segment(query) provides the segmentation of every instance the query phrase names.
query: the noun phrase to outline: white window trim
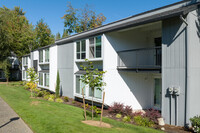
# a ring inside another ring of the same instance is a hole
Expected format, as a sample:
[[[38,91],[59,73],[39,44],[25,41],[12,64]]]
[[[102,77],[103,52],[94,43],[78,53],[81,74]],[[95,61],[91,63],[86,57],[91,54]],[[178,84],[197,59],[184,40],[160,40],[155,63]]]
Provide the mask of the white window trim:
[[[98,35],[98,36],[94,36],[86,39],[82,39],[86,41],[86,59],[88,59],[90,61],[103,61],[104,46],[104,44],[103,35]],[[98,37],[99,36],[101,36],[101,57],[95,58],[89,58],[89,39],[92,38]],[[75,62],[85,62],[85,59],[77,59],[77,53],[76,48],[77,50],[77,44],[76,43],[81,41],[83,40],[79,40],[75,42],[74,43],[74,54],[75,52],[74,56]]]
[[[46,49],[44,49],[44,61],[45,63],[49,63],[50,59],[50,49],[48,48]],[[49,57],[48,61],[46,61],[46,50],[48,50]]]
[[[38,51],[39,53],[39,62],[38,60],[39,64],[40,65],[45,65],[50,63],[50,49],[51,48],[47,48],[45,49],[43,49]],[[47,62],[45,61],[46,55],[45,54],[47,49],[48,49],[49,49],[49,61]],[[42,58],[43,60],[44,61],[40,62],[40,51],[42,51]]]
[[[88,51],[88,59],[92,61],[93,60],[97,60],[102,59],[103,51],[102,53],[103,48],[102,50],[102,43],[103,45],[102,40],[102,35],[99,35],[98,36],[90,37],[88,40],[88,48],[89,46]],[[100,36],[101,38],[101,57],[96,57],[96,37],[99,37]],[[92,38],[94,39],[94,58],[90,58],[89,56],[90,50],[90,43],[89,39],[93,39]]]
[[[89,95],[89,86],[86,85],[85,88],[85,96],[84,94],[85,98],[85,99],[90,100],[92,100],[92,97],[90,96]],[[82,94],[80,94],[76,93],[76,76],[84,76],[81,74],[75,74],[75,85],[74,96],[81,98],[83,98]],[[96,102],[100,102],[101,104],[103,97],[103,88],[102,91],[102,95],[101,93],[102,98],[101,99],[94,97],[93,98],[93,100]]]
[[[39,75],[41,73],[43,78],[43,85],[40,85],[38,81],[38,87],[42,88],[49,89],[50,83],[50,82],[49,82],[49,86],[45,86],[45,72],[40,72],[39,71]],[[48,72],[49,76],[49,81],[50,81],[50,74]]]
[[[81,39],[83,40],[79,40],[75,42],[75,59],[78,60],[85,60],[87,57],[87,39]],[[84,53],[83,51],[82,53],[82,41],[85,41],[85,57],[84,59],[81,58],[81,54]],[[81,43],[80,44],[80,59],[77,59],[77,42]]]

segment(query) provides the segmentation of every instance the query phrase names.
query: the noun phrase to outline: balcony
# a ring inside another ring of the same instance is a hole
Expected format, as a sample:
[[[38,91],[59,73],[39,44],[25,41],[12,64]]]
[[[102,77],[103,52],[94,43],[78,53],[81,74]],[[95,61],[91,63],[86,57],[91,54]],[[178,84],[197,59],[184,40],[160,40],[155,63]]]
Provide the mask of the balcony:
[[[147,48],[135,49],[120,51],[116,52],[118,53],[118,64],[117,69],[120,70],[129,70],[138,72],[139,71],[154,71],[161,72],[161,64],[162,52],[161,47],[155,47],[153,48]]]

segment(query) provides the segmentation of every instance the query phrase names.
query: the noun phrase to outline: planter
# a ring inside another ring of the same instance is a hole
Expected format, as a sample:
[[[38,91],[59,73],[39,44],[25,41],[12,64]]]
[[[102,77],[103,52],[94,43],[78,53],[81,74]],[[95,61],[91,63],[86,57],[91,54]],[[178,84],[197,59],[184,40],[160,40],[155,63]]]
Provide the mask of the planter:
[[[164,119],[163,118],[159,118],[157,119],[158,121],[158,125],[163,126],[165,125]]]

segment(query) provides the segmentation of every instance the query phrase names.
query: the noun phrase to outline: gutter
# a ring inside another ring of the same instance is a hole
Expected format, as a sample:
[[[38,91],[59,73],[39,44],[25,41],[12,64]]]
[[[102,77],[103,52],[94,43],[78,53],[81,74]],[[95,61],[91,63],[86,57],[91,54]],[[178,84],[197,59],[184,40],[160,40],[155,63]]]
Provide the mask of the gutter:
[[[180,15],[180,19],[181,19],[184,24],[185,22],[186,27],[185,25],[185,44],[186,42],[185,47],[185,55],[186,59],[185,66],[186,64],[185,68],[186,66],[185,79],[185,118],[184,123],[186,128],[189,128],[189,113],[190,115],[189,110],[190,107],[188,106],[190,105],[189,100],[189,98],[190,100],[189,95],[190,97],[188,89],[190,85],[189,82],[190,78],[189,63],[189,54],[190,56],[189,43],[190,35],[188,33],[188,28],[189,30],[188,24],[188,20],[187,22],[189,16],[187,14],[187,20],[185,18],[184,19],[182,15]]]

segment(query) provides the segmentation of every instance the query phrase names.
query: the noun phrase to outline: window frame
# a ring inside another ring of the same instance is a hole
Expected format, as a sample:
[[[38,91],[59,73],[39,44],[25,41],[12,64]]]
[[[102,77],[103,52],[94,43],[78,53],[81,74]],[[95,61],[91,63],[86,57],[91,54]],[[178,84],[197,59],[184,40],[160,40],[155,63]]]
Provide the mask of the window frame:
[[[81,82],[79,82],[80,86],[79,84],[80,89],[80,93],[77,93],[77,78],[76,80],[77,76],[82,77],[83,77],[83,74],[75,74],[75,94],[81,97],[82,97],[82,93]],[[92,99],[92,96],[90,96],[90,90],[91,90],[89,86],[86,85],[84,89],[84,94],[86,99]],[[103,92],[101,88],[101,98],[97,97],[95,97],[95,94],[97,90],[97,88],[95,88],[94,91],[94,98],[93,96],[94,100],[98,101],[102,101],[103,96]]]
[[[44,84],[44,80],[43,76],[44,74],[40,72],[39,73],[39,80],[38,84],[39,86],[43,86]],[[41,78],[42,76],[42,80],[40,79],[40,75],[42,75]],[[42,85],[41,82],[40,81],[42,81]]]
[[[97,59],[102,58],[102,35],[98,35],[100,36],[95,36],[88,39],[89,41],[88,40],[89,44],[89,59]],[[97,47],[96,42],[97,39],[95,38],[100,37],[101,41],[101,46],[100,44],[101,48],[101,52],[100,50],[101,56],[99,57],[95,56],[97,55],[97,49],[96,51]],[[94,57],[90,57],[90,48],[93,46],[94,48]],[[90,39],[93,39],[94,41],[93,45],[92,45],[90,45]]]
[[[44,78],[43,81],[44,79],[44,87],[49,87],[49,81],[50,77],[49,73],[45,73],[43,74]],[[45,75],[48,75],[48,85],[46,84],[47,82],[47,78],[46,80],[47,76]]]
[[[49,62],[50,58],[49,50],[50,52],[49,48],[48,48],[44,50],[45,55],[44,59],[45,58],[44,60],[47,64]],[[46,53],[48,50],[48,55],[46,56]],[[48,57],[48,59],[46,58],[47,57]]]
[[[75,93],[79,95],[82,95],[82,88],[80,87],[84,86],[84,83],[80,80],[82,76],[83,77],[84,76],[80,74],[76,74],[75,77],[75,85],[76,83],[75,88]],[[79,76],[79,89],[80,93],[77,93],[77,76]],[[85,85],[84,90],[84,95],[86,95],[86,91],[87,87]],[[82,84],[83,84],[83,85],[82,86]]]
[[[74,42],[76,43],[76,60],[81,60],[86,59],[86,48],[87,44],[86,43],[87,43],[86,39],[84,39],[82,40]],[[85,42],[85,49],[83,52],[82,47],[83,45],[82,44],[83,40]],[[78,49],[77,44],[79,43],[80,47],[78,52]],[[82,59],[82,54],[85,54],[85,57],[83,58]],[[78,55],[79,53],[79,57],[78,59]]]
[[[43,55],[44,57],[43,53],[43,50],[39,50],[39,63],[43,63],[44,62]],[[41,58],[41,56],[42,56],[42,57]]]

